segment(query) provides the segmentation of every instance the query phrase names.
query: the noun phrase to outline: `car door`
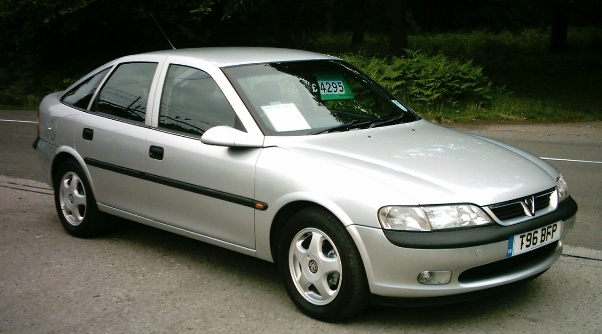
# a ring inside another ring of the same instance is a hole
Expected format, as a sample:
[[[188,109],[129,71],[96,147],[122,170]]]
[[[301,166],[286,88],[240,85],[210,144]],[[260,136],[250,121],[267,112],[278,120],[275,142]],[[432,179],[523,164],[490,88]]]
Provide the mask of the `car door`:
[[[94,98],[88,112],[82,113],[75,141],[76,149],[83,158],[91,177],[91,183],[98,203],[117,209],[141,215],[145,206],[146,183],[140,176],[143,170],[147,155],[145,140],[148,129],[146,125],[147,107],[154,76],[157,72],[158,61],[132,61],[117,64]]]
[[[149,132],[147,138],[147,177],[155,181],[149,183],[149,218],[196,234],[250,249],[255,249],[254,224],[254,185],[255,163],[260,152],[260,148],[232,148],[207,145],[201,142],[200,138],[205,131],[214,126],[225,125],[244,131],[245,129],[219,85],[208,73],[198,68],[176,64],[170,64],[165,70],[165,77],[161,91],[156,124]]]

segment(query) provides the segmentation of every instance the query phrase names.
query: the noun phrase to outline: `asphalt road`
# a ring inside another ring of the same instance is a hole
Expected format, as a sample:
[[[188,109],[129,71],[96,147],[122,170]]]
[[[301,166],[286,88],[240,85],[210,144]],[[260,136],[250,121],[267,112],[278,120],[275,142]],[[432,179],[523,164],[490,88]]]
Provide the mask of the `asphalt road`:
[[[442,307],[410,308],[373,307],[361,316],[339,324],[322,323],[306,317],[296,310],[287,297],[274,265],[213,246],[134,223],[118,221],[121,226],[110,233],[94,239],[79,239],[68,236],[62,229],[53,207],[52,191],[41,183],[31,148],[35,133],[35,124],[15,121],[35,121],[35,112],[0,112],[0,124],[0,333],[236,333],[240,332],[271,333],[394,333],[398,332],[417,333],[509,333],[602,333],[602,262],[599,200],[602,190],[602,123],[555,126],[495,126],[463,127],[464,130],[482,134],[525,148],[541,156],[579,161],[550,161],[564,172],[580,208],[576,227],[567,240],[564,255],[546,274],[531,282],[485,299]]]

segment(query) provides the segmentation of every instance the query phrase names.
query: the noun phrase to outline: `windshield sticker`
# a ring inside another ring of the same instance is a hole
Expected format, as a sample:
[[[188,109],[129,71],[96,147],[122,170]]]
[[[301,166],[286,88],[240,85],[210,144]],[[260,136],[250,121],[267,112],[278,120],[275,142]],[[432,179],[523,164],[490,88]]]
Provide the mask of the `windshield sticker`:
[[[400,102],[396,100],[392,100],[392,101],[396,106],[405,111],[408,111],[408,109],[404,106]]]
[[[281,132],[288,131],[307,130],[311,128],[304,117],[294,103],[285,103],[287,104],[267,105],[261,107],[275,131]]]
[[[354,96],[347,82],[342,75],[335,73],[330,74],[316,75],[319,90],[322,100],[332,100],[353,99]]]

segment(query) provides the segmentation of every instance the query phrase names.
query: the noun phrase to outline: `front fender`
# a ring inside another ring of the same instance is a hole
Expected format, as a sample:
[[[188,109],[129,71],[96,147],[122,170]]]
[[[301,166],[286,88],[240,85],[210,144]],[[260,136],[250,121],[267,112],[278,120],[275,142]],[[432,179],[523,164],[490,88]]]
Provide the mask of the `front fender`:
[[[257,257],[273,262],[270,246],[270,237],[274,222],[279,212],[289,204],[297,202],[311,203],[329,210],[346,227],[353,225],[358,225],[375,228],[380,228],[377,215],[378,209],[383,206],[399,203],[417,204],[399,191],[384,183],[350,168],[325,160],[300,153],[276,147],[263,149],[257,163],[255,185],[255,198],[268,204],[268,210],[255,212],[255,227],[257,251]]]

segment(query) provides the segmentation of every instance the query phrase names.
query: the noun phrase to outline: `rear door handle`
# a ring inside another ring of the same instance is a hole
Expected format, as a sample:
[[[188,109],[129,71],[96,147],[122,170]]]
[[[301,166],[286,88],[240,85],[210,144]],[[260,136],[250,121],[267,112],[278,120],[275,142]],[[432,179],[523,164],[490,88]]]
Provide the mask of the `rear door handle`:
[[[92,139],[93,141],[93,136],[94,132],[93,129],[88,128],[84,128],[82,134],[83,139],[91,141]]]
[[[164,149],[161,147],[153,145],[151,145],[149,151],[149,157],[153,159],[160,160],[162,160],[164,156]]]

